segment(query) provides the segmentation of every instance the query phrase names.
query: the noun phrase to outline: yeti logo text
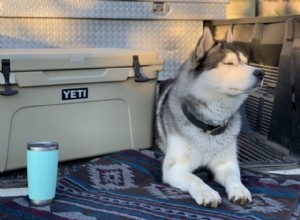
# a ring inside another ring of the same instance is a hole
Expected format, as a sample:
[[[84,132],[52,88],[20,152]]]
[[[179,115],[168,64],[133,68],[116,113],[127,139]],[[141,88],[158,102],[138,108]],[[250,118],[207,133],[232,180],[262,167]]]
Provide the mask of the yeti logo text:
[[[75,88],[73,89],[63,89],[62,92],[62,100],[68,100],[79,99],[83,99],[88,98],[88,88]]]

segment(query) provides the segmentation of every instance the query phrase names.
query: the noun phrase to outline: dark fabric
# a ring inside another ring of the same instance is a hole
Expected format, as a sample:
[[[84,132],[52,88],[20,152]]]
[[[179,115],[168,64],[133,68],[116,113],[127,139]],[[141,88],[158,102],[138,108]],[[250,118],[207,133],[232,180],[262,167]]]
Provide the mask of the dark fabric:
[[[217,209],[205,208],[196,204],[190,195],[161,182],[161,160],[156,159],[154,152],[148,150],[141,152],[130,150],[109,155],[89,162],[77,172],[59,180],[55,201],[50,205],[43,207],[30,207],[26,197],[8,198],[0,202],[0,219],[154,219],[218,219],[222,220],[231,219],[297,219],[300,211],[299,205],[300,177],[258,174],[251,171],[243,170],[242,175],[243,182],[253,195],[253,203],[244,207],[233,204],[227,200],[224,188],[219,185],[212,180],[206,180],[208,184],[218,191],[222,197],[222,204]],[[196,173],[204,179],[208,176],[203,173]]]

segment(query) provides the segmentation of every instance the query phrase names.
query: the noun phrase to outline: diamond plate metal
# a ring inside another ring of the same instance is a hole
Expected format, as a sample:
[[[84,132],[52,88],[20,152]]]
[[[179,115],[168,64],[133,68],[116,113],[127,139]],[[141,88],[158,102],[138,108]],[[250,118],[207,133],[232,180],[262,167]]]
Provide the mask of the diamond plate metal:
[[[202,32],[203,19],[220,19],[225,17],[225,7],[229,0],[170,0],[166,1],[160,0],[73,0],[0,0],[0,48],[46,48],[61,47],[59,48],[100,47],[131,48],[150,50],[154,50],[158,52],[160,58],[165,60],[165,70],[160,74],[159,79],[164,79],[175,76],[180,66],[194,48]],[[153,12],[154,2],[163,2],[168,5],[167,15],[157,14]]]
[[[43,19],[35,18],[2,18],[0,22],[0,48],[6,49],[19,48],[66,48],[95,47],[118,48],[131,48],[157,51],[161,59],[165,60],[165,68],[158,79],[164,79],[175,76],[180,66],[189,55],[194,48],[198,40],[202,33],[202,21],[156,20],[109,20],[87,19],[59,19],[47,18]]]
[[[0,16],[5,17],[40,17],[83,18],[95,18],[118,19],[202,19],[220,19],[225,18],[226,5],[230,0],[194,0],[188,1],[170,0],[165,3],[170,10],[164,15],[153,13],[153,1],[133,1],[97,0],[99,1],[91,0],[10,0],[0,0]],[[157,2],[162,2],[164,1],[154,1]]]

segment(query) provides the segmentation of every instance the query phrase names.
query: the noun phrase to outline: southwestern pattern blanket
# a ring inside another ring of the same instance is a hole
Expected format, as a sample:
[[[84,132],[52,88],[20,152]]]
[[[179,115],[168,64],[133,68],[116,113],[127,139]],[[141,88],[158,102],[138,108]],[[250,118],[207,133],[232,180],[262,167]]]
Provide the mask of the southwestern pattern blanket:
[[[222,197],[222,205],[216,209],[205,208],[196,204],[189,194],[161,183],[161,158],[152,151],[148,150],[139,151],[129,150],[94,159],[87,163],[75,173],[59,180],[55,201],[50,205],[43,207],[34,207],[29,205],[26,197],[5,198],[0,200],[0,219],[126,219],[210,219],[214,220],[239,219],[299,219],[300,211],[299,201],[300,177],[292,176],[267,175],[246,170],[242,170],[242,178],[243,182],[251,192],[253,196],[253,203],[243,207],[229,202],[226,198],[226,194],[223,188],[212,180],[203,172],[196,173],[206,180],[210,186],[218,191]]]

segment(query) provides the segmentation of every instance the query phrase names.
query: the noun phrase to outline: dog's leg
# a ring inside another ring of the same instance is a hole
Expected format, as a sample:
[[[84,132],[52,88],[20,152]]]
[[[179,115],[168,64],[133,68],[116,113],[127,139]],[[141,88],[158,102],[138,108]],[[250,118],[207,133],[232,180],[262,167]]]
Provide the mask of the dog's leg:
[[[235,150],[237,148],[234,148],[234,152],[232,151],[233,147],[232,149],[228,149],[229,151],[222,154],[222,158],[219,157],[217,160],[214,160],[212,165],[210,166],[215,177],[215,180],[225,187],[229,200],[234,203],[241,205],[245,205],[252,202],[251,194],[247,188],[243,185],[240,179],[240,172],[238,163]]]
[[[167,158],[164,162],[163,171],[164,175],[163,176],[164,181],[174,187],[181,189],[182,191],[189,192],[190,194],[195,200],[199,205],[216,208],[221,202],[221,198],[218,193],[207,185],[201,179],[194,175],[182,164],[177,163],[173,159]]]
[[[198,204],[201,205],[216,208],[221,202],[221,198],[217,192],[211,188],[206,184],[199,178],[192,173],[192,171],[197,165],[193,163],[188,154],[188,144],[183,138],[174,135],[168,138],[168,146],[165,158],[163,164],[163,178],[164,182],[169,184],[174,187],[181,189],[182,191],[189,192],[191,196],[195,199]]]

